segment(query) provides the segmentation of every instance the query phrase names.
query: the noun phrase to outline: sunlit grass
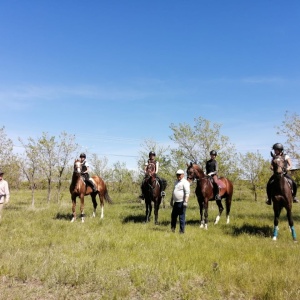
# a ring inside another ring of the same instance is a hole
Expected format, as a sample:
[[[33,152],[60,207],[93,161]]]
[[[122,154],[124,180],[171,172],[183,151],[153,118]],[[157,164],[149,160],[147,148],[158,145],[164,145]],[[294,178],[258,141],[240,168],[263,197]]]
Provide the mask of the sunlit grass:
[[[298,244],[292,241],[284,210],[280,219],[279,237],[277,243],[271,240],[273,224],[273,212],[271,207],[264,204],[263,200],[255,202],[250,196],[244,199],[234,200],[232,206],[230,224],[226,225],[225,212],[217,226],[212,225],[217,213],[217,206],[211,201],[209,208],[209,226],[207,231],[199,229],[199,212],[196,199],[191,197],[187,213],[186,234],[172,233],[170,229],[170,216],[171,210],[169,206],[159,211],[159,226],[154,225],[153,218],[150,223],[144,224],[144,207],[137,199],[137,195],[121,194],[110,195],[114,201],[113,205],[105,205],[104,219],[100,219],[99,207],[96,218],[92,218],[92,202],[87,196],[85,202],[86,221],[82,224],[79,219],[74,223],[70,223],[71,213],[71,202],[67,193],[60,203],[46,204],[44,193],[37,193],[35,209],[31,207],[30,192],[12,192],[11,202],[4,212],[0,228],[1,233],[0,254],[0,299],[242,299],[300,299],[300,290],[298,283],[300,253]],[[299,216],[300,205],[295,204],[293,209],[296,232],[300,235]]]

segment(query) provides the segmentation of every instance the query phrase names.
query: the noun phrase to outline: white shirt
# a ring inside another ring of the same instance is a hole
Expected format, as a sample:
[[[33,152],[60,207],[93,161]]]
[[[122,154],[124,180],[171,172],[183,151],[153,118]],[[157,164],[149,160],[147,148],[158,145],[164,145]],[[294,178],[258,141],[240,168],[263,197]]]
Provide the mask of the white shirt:
[[[174,187],[173,196],[173,201],[176,202],[181,202],[185,201],[186,197],[189,196],[190,192],[190,183],[184,178],[182,178],[182,179],[176,182]]]
[[[0,179],[0,204],[7,203],[9,200],[9,189],[8,184],[6,180],[2,179],[1,181]]]

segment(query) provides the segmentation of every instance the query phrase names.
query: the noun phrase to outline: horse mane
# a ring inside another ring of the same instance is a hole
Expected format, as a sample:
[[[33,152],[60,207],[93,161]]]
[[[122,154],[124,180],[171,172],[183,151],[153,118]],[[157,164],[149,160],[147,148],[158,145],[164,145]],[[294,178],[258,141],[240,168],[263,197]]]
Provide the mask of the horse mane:
[[[199,165],[196,163],[190,162],[190,167],[192,167],[195,171],[197,173],[197,177],[200,178],[204,177],[205,176],[204,172],[200,166],[201,165]]]

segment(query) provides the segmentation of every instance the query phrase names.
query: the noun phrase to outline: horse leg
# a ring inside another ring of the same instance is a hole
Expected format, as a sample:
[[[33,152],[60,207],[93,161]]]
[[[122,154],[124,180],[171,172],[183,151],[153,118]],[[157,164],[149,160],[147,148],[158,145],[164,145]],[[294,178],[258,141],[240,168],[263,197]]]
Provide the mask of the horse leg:
[[[296,238],[296,232],[294,226],[293,218],[292,216],[292,212],[290,208],[288,208],[287,211],[287,215],[289,226],[291,231],[292,237],[295,242],[297,241]]]
[[[91,196],[94,210],[93,211],[93,217],[97,216],[96,215],[96,210],[97,206],[96,195],[92,193]]]
[[[156,201],[154,203],[154,207],[155,221],[155,225],[158,225],[158,216],[159,206],[160,204],[158,199],[156,199]]]
[[[104,196],[103,195],[99,193],[98,196],[99,194],[100,204],[101,210],[101,214],[100,218],[103,219],[104,217]]]
[[[273,205],[274,215],[274,223],[273,236],[272,240],[276,241],[277,240],[279,227],[278,226],[280,213],[282,208],[278,207],[279,206],[275,204]]]
[[[200,216],[200,228],[204,228],[203,212],[203,201],[201,198],[200,200],[198,199],[199,208]]]
[[[145,199],[146,211],[146,223],[150,221],[151,214],[152,210],[152,205],[151,200],[147,199]]]
[[[84,195],[81,195],[80,198],[81,202],[80,206],[81,216],[81,220],[83,224],[85,220],[84,213]]]
[[[224,209],[223,205],[222,204],[221,200],[216,200],[216,202],[218,206],[219,210],[219,214],[217,216],[215,220],[214,225],[218,224],[219,221],[222,213]],[[229,222],[228,220],[228,222],[227,225]]]
[[[206,229],[207,231],[208,227],[208,201],[209,203],[208,199],[206,200],[204,200],[204,229]]]
[[[71,220],[71,222],[74,222],[76,219],[76,197],[72,196],[72,212],[73,216]]]

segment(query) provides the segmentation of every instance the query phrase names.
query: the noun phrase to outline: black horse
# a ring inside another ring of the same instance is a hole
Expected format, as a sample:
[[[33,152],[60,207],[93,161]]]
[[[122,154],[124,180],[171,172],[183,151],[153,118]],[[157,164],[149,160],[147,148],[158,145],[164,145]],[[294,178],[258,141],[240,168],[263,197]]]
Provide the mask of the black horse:
[[[278,233],[278,229],[279,218],[282,208],[286,208],[288,222],[291,232],[293,240],[296,242],[296,234],[292,214],[292,205],[293,201],[292,190],[291,188],[293,183],[289,183],[289,180],[284,176],[285,172],[285,167],[284,158],[280,155],[272,155],[273,157],[272,164],[273,168],[274,176],[273,175],[274,180],[271,187],[271,196],[273,204],[274,216],[274,221],[273,240],[277,240]]]
[[[157,226],[158,222],[158,213],[160,205],[162,201],[161,191],[164,189],[160,186],[159,182],[156,177],[155,170],[155,165],[151,163],[147,166],[146,172],[146,176],[143,182],[142,188],[145,199],[146,213],[146,222],[149,222],[152,210],[152,201],[154,204],[154,211],[155,219],[154,221]]]

